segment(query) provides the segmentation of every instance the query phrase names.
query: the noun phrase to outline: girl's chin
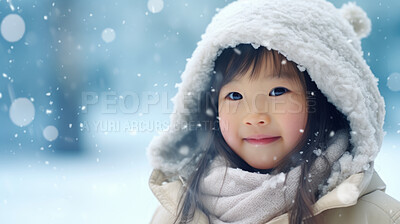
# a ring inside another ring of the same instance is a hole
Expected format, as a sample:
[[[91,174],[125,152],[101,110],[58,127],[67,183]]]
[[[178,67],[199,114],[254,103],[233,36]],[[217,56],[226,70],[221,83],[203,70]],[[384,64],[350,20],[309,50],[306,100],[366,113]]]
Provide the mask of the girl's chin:
[[[260,164],[256,163],[258,164],[250,164],[249,162],[249,165],[256,169],[263,170],[267,170],[272,169],[276,167],[276,164],[275,163],[271,164],[270,163],[266,164],[267,163]]]

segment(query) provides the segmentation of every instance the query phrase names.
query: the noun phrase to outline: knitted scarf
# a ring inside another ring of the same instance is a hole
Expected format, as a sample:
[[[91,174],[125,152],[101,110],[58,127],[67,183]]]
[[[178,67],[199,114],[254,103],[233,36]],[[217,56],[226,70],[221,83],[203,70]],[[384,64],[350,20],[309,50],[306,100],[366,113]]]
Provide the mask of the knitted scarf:
[[[298,188],[301,171],[300,166],[296,167],[287,173],[280,173],[275,175],[255,173],[249,172],[236,168],[227,167],[225,160],[221,157],[216,157],[210,166],[210,168],[205,176],[200,182],[199,190],[201,202],[208,213],[212,223],[221,224],[265,223],[278,216],[287,212],[289,207],[293,203]],[[318,171],[324,170],[338,160],[348,147],[348,131],[342,129],[329,139],[327,150],[319,156],[311,167],[308,180],[314,193],[318,190],[318,185],[322,183],[327,176]],[[330,164],[327,164],[323,157],[325,157]]]

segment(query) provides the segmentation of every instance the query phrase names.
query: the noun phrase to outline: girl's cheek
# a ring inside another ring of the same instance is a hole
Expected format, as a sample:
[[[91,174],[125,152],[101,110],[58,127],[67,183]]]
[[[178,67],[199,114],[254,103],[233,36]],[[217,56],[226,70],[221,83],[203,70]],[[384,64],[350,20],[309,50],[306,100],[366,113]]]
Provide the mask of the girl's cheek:
[[[231,141],[233,137],[233,134],[231,132],[229,122],[227,122],[227,120],[222,119],[221,118],[219,123],[220,125],[220,129],[223,137],[225,141],[229,145],[231,145]]]
[[[219,124],[221,132],[222,133],[224,137],[228,135],[230,131],[230,126],[231,126],[230,122],[231,118],[230,119],[231,115],[227,114],[226,113],[225,111],[221,111],[219,115]]]
[[[292,94],[284,98],[279,99],[274,101],[272,107],[275,113],[286,114],[301,114],[305,112],[306,110],[306,103],[303,97]]]
[[[220,117],[219,123],[220,129],[222,133],[223,134],[225,135],[229,129],[228,130],[229,125],[227,120],[225,119],[223,118],[225,117]]]
[[[236,114],[240,108],[240,102],[233,101],[229,101],[225,103],[225,113],[229,114],[231,116]]]
[[[274,100],[270,102],[268,106],[268,110],[267,111],[272,114],[286,114],[288,110],[288,108],[286,100],[280,99],[274,99]]]
[[[286,122],[285,126],[288,128],[285,128],[289,131],[290,139],[292,139],[293,142],[297,144],[297,143],[301,138],[304,132],[307,119],[307,114],[305,113],[300,113],[296,114],[291,114],[286,118]]]

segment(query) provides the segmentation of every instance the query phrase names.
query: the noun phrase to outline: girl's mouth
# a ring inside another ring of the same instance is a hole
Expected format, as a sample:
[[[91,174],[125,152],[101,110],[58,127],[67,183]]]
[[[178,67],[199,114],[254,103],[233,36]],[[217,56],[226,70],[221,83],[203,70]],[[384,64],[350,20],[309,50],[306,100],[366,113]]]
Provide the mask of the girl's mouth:
[[[246,141],[251,144],[258,145],[262,145],[271,143],[279,139],[281,137],[277,136],[279,137],[264,138],[258,139],[252,139],[248,138],[244,139]]]

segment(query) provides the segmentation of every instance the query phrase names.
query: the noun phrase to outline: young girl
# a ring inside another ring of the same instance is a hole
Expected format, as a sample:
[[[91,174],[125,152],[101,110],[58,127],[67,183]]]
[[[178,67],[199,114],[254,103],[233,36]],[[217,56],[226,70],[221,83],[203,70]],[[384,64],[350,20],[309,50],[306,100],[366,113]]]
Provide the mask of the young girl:
[[[154,170],[150,178],[150,187],[161,204],[150,223],[369,223],[400,223],[400,203],[384,193],[385,185],[373,168],[373,161],[379,151],[383,138],[384,102],[377,87],[377,81],[362,56],[360,40],[370,33],[370,21],[363,10],[351,2],[340,9],[323,0],[239,0],[228,5],[213,18],[186,67],[178,93],[173,99],[175,106],[169,130],[151,141],[148,151]]]

